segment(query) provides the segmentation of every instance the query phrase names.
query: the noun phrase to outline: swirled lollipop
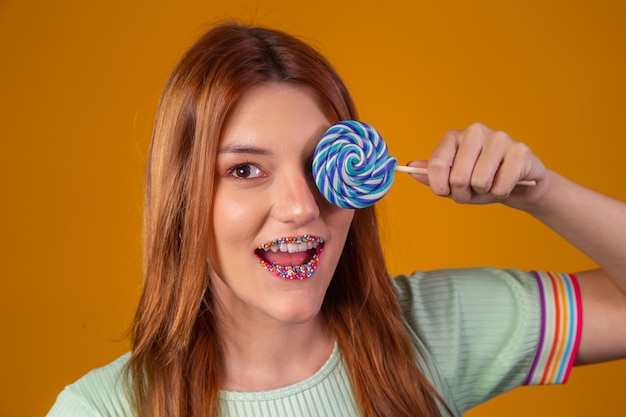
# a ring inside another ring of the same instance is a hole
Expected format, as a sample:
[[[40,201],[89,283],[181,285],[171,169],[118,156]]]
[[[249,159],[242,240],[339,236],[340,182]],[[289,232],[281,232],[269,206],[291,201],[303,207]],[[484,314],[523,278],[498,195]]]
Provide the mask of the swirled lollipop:
[[[394,178],[394,170],[397,166],[397,159],[389,155],[386,144],[376,130],[368,124],[355,121],[343,121],[335,124],[328,129],[317,146],[313,161],[313,173],[315,181],[322,194],[333,204],[345,208],[363,208],[373,204],[388,193]]]
[[[388,154],[387,146],[377,131],[371,126],[363,122],[351,121],[342,121],[335,124],[328,129],[317,146],[314,155],[312,166],[314,178],[317,186],[326,199],[339,207],[352,209],[370,206],[386,195],[394,181],[394,171],[406,172],[417,174],[427,174],[427,170],[423,168],[403,166],[399,166],[396,158]],[[535,185],[535,181],[518,181],[518,185]]]

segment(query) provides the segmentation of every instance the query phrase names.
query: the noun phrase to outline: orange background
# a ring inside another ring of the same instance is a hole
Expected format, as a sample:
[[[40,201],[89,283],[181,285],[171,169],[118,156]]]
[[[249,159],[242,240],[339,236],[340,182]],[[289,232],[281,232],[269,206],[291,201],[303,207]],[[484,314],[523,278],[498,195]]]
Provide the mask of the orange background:
[[[376,126],[387,140],[391,153],[403,161],[426,157],[446,130],[481,121],[528,144],[550,167],[579,182],[626,201],[623,125],[626,90],[626,3],[610,0],[421,1],[318,0],[304,3],[287,0],[126,1],[86,2],[75,0],[5,0],[0,3],[0,180],[2,184],[2,289],[0,293],[0,417],[44,415],[63,386],[95,367],[105,364],[129,349],[125,335],[140,290],[142,178],[154,112],[163,83],[180,54],[204,29],[217,20],[231,17],[291,31],[318,47],[340,71],[354,95],[363,119]],[[390,270],[395,273],[443,267],[487,265],[576,272],[594,265],[567,243],[524,214],[498,206],[463,207],[437,197],[405,175],[399,176],[382,206],[381,217]],[[613,415],[623,413],[623,378],[626,373],[626,361],[576,369],[566,386],[518,389],[470,412],[470,416]]]

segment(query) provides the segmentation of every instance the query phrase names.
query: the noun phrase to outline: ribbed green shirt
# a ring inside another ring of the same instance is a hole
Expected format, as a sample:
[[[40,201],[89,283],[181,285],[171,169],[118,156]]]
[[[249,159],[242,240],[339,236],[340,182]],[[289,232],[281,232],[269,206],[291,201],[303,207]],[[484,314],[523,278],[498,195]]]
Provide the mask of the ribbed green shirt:
[[[558,298],[572,288],[573,302],[579,300],[574,278],[563,274],[528,273],[517,270],[503,270],[486,268],[435,271],[396,277],[394,282],[408,328],[415,336],[418,363],[441,394],[454,415],[461,415],[472,407],[522,384],[565,382],[577,347],[579,328],[565,330],[562,324],[553,325],[551,317],[578,317],[580,305],[563,305]],[[351,417],[359,415],[340,350],[336,346],[327,362],[310,378],[290,386],[263,392],[244,392],[222,391],[220,397],[224,416],[292,417],[299,416]],[[108,365],[92,371],[63,390],[47,417],[134,416],[121,381],[121,372],[129,357],[127,353]],[[553,367],[555,378],[544,378]],[[558,346],[563,347],[561,356],[555,356]],[[574,326],[579,326],[581,320],[573,320]]]

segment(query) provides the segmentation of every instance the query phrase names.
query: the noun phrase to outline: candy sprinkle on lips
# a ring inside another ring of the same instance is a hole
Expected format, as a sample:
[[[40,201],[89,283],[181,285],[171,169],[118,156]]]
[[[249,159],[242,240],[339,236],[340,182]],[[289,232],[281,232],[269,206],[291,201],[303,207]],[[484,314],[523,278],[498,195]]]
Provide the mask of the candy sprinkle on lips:
[[[293,237],[281,238],[259,246],[255,252],[255,255],[263,267],[268,271],[280,278],[291,280],[303,280],[312,276],[316,269],[323,250],[323,244],[324,242],[322,238],[309,235],[305,235],[298,237]],[[280,253],[282,258],[288,254],[299,254],[305,252],[310,254],[308,261],[299,265],[283,265],[276,262],[271,262],[262,255],[267,254],[268,258],[271,258],[271,253]]]

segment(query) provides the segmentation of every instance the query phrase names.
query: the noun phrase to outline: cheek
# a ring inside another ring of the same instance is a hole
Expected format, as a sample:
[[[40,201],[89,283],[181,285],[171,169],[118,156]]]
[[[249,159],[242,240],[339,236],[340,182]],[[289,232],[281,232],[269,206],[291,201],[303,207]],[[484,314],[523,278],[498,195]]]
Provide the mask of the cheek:
[[[247,209],[247,205],[240,201],[226,200],[228,199],[216,199],[213,209],[213,221],[216,227],[216,228],[226,224],[231,225],[237,225],[238,221],[245,218],[251,214]]]
[[[354,216],[354,211],[335,207],[331,212],[327,212],[325,219],[325,221],[329,229],[332,240],[332,246],[331,246],[338,256],[339,256],[345,244]]]
[[[256,232],[262,223],[263,215],[262,205],[259,198],[254,198],[253,193],[236,193],[218,190],[215,195],[213,203],[212,214],[212,223],[218,249],[221,243],[236,242],[246,238],[254,236]]]
[[[351,210],[336,208],[334,212],[329,216],[329,221],[334,229],[343,235],[347,235],[349,229],[351,224],[354,217],[354,210]]]

